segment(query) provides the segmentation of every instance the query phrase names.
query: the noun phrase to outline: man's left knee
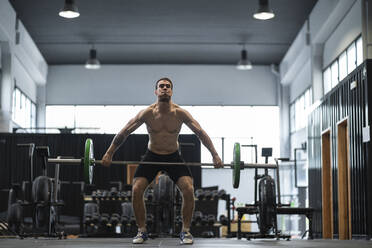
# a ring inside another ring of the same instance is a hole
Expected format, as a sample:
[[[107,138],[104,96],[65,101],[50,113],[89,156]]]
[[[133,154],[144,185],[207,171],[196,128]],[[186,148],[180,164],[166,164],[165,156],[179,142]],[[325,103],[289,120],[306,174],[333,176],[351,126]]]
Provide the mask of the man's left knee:
[[[180,187],[182,193],[184,197],[194,197],[194,188],[191,180],[188,180],[183,183],[182,187]]]

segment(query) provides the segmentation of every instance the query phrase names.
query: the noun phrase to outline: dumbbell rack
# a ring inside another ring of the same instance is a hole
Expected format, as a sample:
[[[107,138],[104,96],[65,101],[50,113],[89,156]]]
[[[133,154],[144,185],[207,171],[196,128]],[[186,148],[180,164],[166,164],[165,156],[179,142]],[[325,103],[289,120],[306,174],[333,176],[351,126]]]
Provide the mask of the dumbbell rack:
[[[84,196],[84,205],[91,203],[97,204],[99,214],[92,221],[92,216],[84,216],[83,227],[84,232],[82,236],[91,237],[132,237],[136,235],[137,231],[137,227],[131,206],[131,186],[128,185],[123,191],[119,185],[119,190],[96,190],[91,193]],[[148,189],[144,197],[146,206],[148,210],[147,223],[149,233],[154,229],[154,216],[149,209],[153,209],[156,204],[152,203],[153,193],[147,193],[153,189]],[[129,216],[125,216],[125,220],[123,217],[123,208],[122,204],[127,203],[130,208]]]
[[[127,225],[122,225],[120,219],[121,206],[122,203],[129,202],[131,201],[131,190],[123,191],[115,191],[101,190],[97,190],[89,194],[84,196],[84,206],[90,203],[97,204],[98,214],[94,216],[86,216],[84,213],[83,227],[84,225],[83,231],[84,230],[83,236],[92,237],[127,237],[131,236],[137,230],[132,231],[129,224]],[[120,231],[116,230],[120,227]]]

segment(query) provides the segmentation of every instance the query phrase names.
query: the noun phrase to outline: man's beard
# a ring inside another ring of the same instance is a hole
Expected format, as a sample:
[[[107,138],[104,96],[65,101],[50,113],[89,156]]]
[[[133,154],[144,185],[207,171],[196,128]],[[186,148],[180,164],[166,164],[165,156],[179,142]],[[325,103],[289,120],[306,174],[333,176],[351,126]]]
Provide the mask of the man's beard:
[[[166,103],[170,102],[170,98],[171,100],[170,96],[167,96],[163,97],[159,97],[158,101],[161,102],[168,102]]]

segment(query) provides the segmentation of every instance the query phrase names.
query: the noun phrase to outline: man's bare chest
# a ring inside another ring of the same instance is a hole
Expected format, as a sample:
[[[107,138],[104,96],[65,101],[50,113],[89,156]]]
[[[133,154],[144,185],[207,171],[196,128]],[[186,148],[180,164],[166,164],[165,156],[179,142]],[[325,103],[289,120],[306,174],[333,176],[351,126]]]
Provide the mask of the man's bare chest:
[[[149,131],[154,132],[160,132],[175,133],[179,133],[182,123],[178,117],[175,114],[171,113],[169,114],[153,114],[146,122],[147,128],[148,126]]]

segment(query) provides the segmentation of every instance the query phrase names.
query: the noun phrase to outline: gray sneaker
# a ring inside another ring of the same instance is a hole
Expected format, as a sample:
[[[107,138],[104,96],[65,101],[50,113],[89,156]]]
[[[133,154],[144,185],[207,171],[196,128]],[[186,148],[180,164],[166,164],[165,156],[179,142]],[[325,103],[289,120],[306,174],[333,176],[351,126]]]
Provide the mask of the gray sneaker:
[[[180,235],[180,241],[181,239],[180,243],[183,244],[193,244],[193,237],[190,232],[181,232]]]
[[[147,232],[144,232],[138,231],[137,235],[134,237],[132,243],[135,244],[141,244],[148,239],[148,235]]]

